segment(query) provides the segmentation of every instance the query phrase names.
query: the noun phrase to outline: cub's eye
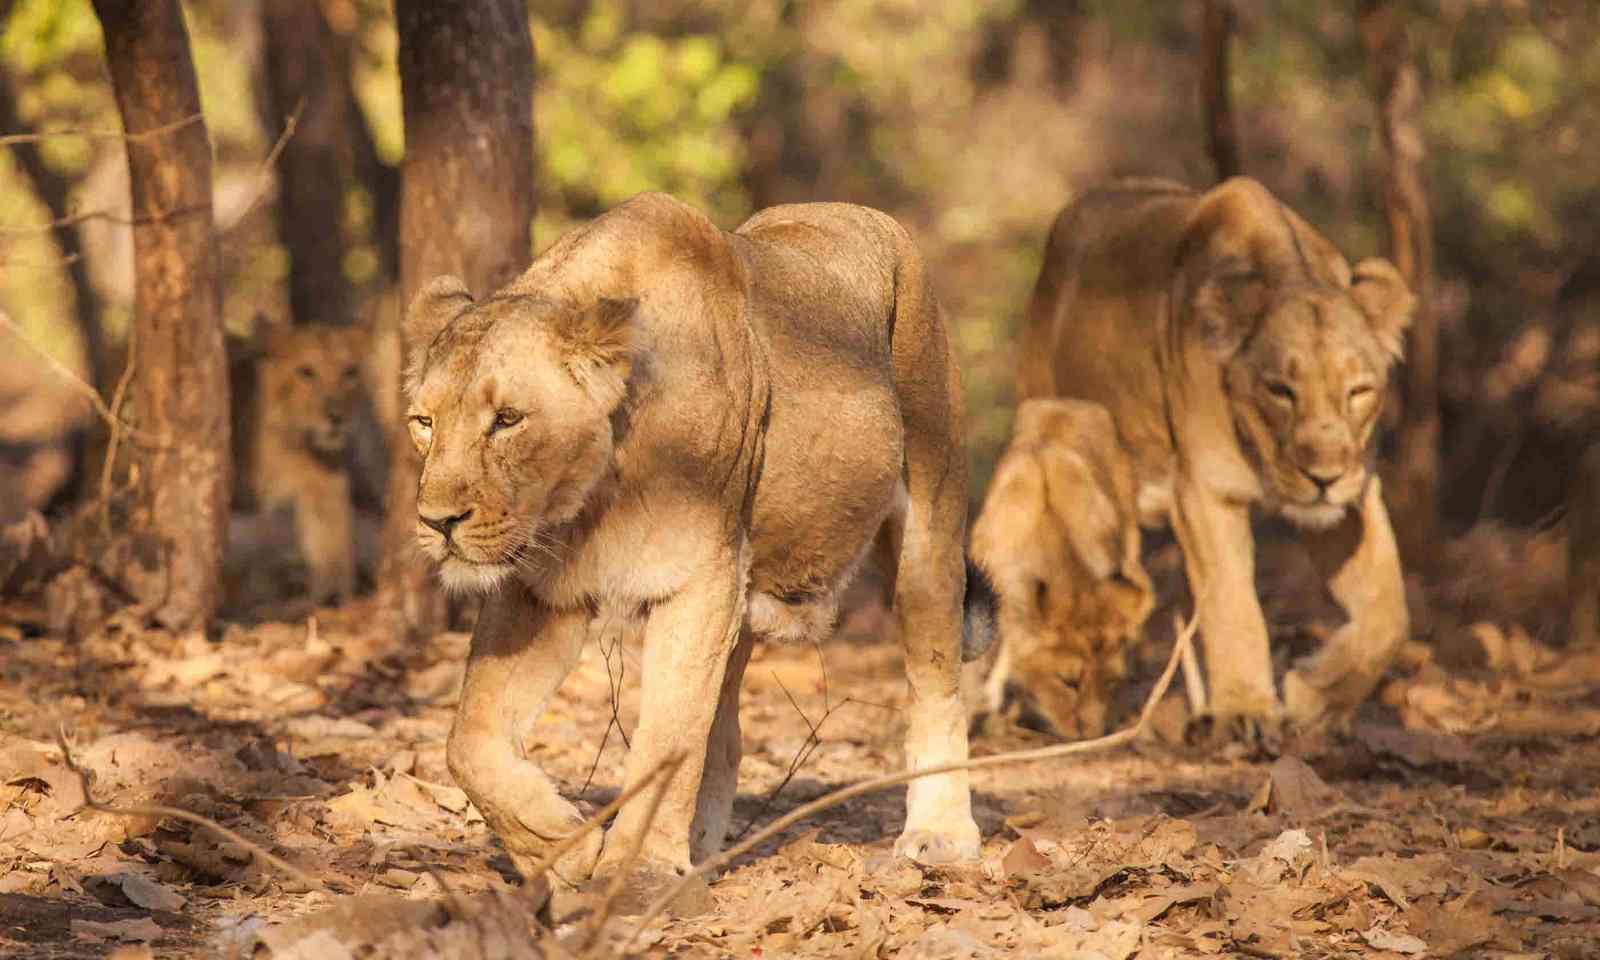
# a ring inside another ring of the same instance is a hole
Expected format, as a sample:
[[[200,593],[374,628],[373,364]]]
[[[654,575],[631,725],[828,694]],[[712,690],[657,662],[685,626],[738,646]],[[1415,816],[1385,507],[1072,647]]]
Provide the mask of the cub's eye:
[[[1266,390],[1273,398],[1286,403],[1293,403],[1296,396],[1292,387],[1282,381],[1270,381],[1265,384]]]
[[[315,371],[310,365],[302,365],[296,368],[296,374],[301,378],[307,380],[311,380],[315,379]]]
[[[358,375],[358,370],[354,365],[345,367],[341,373],[342,378],[347,381],[351,381],[356,379]]]
[[[508,428],[514,426],[523,420],[523,413],[507,408],[501,408],[496,414],[490,432]]]
[[[1349,400],[1354,401],[1369,398],[1375,393],[1375,389],[1372,385],[1366,384],[1362,384],[1351,387],[1349,391]]]

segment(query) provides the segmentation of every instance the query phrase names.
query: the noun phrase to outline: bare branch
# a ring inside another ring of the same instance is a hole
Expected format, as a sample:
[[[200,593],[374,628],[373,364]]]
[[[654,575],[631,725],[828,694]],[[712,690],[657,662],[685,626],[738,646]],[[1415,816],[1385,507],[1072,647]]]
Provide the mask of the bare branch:
[[[96,140],[117,140],[137,142],[171,133],[203,119],[202,114],[194,114],[182,119],[147,130],[130,133],[123,131],[72,129],[63,129],[24,134],[13,134],[0,136],[0,146],[8,146],[33,143],[62,138],[76,138]]]
[[[128,423],[120,420],[106,404],[95,389],[54,357],[30,341],[21,329],[4,310],[0,310],[0,325],[12,332],[18,341],[45,360],[49,367],[59,378],[87,400],[95,411],[113,432],[124,431],[143,445],[164,448],[170,446],[169,440],[154,437]]]

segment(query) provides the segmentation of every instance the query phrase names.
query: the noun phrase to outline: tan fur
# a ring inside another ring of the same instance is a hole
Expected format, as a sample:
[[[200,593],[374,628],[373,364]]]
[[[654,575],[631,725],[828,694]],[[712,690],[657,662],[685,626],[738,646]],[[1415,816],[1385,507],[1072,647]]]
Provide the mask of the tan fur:
[[[1256,503],[1297,523],[1350,619],[1315,656],[1297,665],[1284,682],[1289,718],[1309,725],[1349,711],[1371,691],[1409,628],[1398,556],[1372,464],[1374,428],[1413,302],[1393,266],[1373,259],[1350,267],[1336,249],[1255,181],[1237,177],[1203,194],[1163,181],[1125,181],[1088,194],[1064,210],[1054,226],[1021,340],[1020,384],[1022,396],[1075,396],[1105,404],[1132,459],[1145,522],[1171,521],[1183,549],[1192,592],[1198,599],[1214,714],[1254,721],[1277,719],[1281,709],[1272,681],[1266,627],[1253,585],[1254,554],[1248,511]]]
[[[450,767],[523,871],[580,818],[524,750],[535,722],[585,644],[606,630],[640,630],[645,642],[641,712],[626,767],[632,784],[670,754],[686,757],[652,823],[638,803],[557,868],[569,883],[617,869],[640,834],[647,871],[678,872],[719,848],[728,825],[740,751],[737,712],[740,677],[755,634],[799,635],[829,626],[834,598],[873,541],[897,560],[896,601],[910,684],[906,762],[918,768],[966,757],[966,730],[958,689],[964,565],[965,470],[957,367],[919,257],[905,231],[882,213],[843,204],[784,206],[759,213],[730,235],[670,197],[646,193],[562,238],[517,280],[480,302],[447,277],[418,295],[408,313],[412,435],[423,458],[418,500],[419,542],[451,587],[487,593],[448,750]],[[900,852],[930,860],[974,857],[979,845],[964,772],[912,784]]]
[[[356,556],[354,518],[347,453],[351,428],[364,394],[363,363],[370,335],[364,327],[306,326],[269,328],[256,369],[257,381],[248,480],[262,508],[293,507],[297,545],[309,572],[310,595],[318,602],[353,598],[356,588]]]
[[[1014,683],[1040,718],[1063,738],[1095,737],[1104,733],[1111,698],[1126,672],[1126,648],[1137,638],[1152,605],[1153,591],[1140,559],[1133,473],[1108,413],[1100,405],[1077,400],[1033,399],[1019,406],[1011,442],[997,468],[972,534],[972,557],[990,574],[1000,600],[998,653],[985,685],[984,710],[999,711],[1008,683]]]

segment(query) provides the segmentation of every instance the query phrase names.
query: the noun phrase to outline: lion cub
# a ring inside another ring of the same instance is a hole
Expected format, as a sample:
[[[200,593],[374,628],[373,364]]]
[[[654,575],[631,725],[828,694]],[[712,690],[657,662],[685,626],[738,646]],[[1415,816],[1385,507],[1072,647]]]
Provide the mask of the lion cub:
[[[242,420],[248,424],[248,439],[239,473],[261,511],[292,507],[298,549],[308,572],[308,592],[317,603],[347,600],[355,595],[357,571],[350,452],[353,425],[367,397],[362,364],[369,346],[370,332],[363,326],[277,325],[267,328],[253,372],[256,383]]]
[[[979,712],[998,712],[1011,685],[1035,714],[1062,738],[1094,737],[1104,733],[1110,702],[1126,671],[1125,649],[1137,638],[1154,602],[1150,581],[1141,564],[1133,469],[1119,442],[1110,414],[1098,403],[1066,399],[1034,399],[1020,405],[1011,442],[999,464],[972,534],[972,556],[991,576],[1000,599],[998,653],[980,694]]]

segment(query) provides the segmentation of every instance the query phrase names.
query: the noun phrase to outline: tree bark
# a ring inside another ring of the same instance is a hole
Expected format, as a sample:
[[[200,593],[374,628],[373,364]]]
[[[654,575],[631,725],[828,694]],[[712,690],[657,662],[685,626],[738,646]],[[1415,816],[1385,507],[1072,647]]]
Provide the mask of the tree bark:
[[[1439,470],[1438,323],[1431,299],[1433,246],[1432,229],[1423,171],[1425,147],[1421,126],[1422,92],[1419,74],[1412,56],[1408,17],[1402,5],[1392,0],[1360,0],[1360,28],[1367,53],[1386,165],[1384,180],[1389,254],[1418,300],[1410,333],[1402,386],[1394,482],[1385,489],[1394,508],[1397,538],[1407,562],[1418,563],[1431,556],[1437,530]]]
[[[211,201],[212,163],[185,23],[177,0],[92,0],[104,34],[106,56],[124,129],[130,174],[136,283],[133,329],[139,359],[133,397],[140,431],[156,442],[128,442],[132,487],[121,537],[130,547],[117,577],[136,601],[147,606],[156,622],[172,630],[203,628],[218,605],[230,486],[228,392]]]
[[[278,160],[279,196],[276,206],[280,238],[290,254],[289,299],[293,323],[346,323],[352,320],[350,286],[344,274],[345,243],[342,232],[345,178],[341,163],[341,144],[350,105],[343,94],[347,85],[339,83],[329,68],[332,37],[314,0],[263,0],[262,14],[272,131],[275,136],[299,109],[297,126]]]
[[[460,276],[477,296],[486,295],[518,274],[531,259],[531,223],[535,206],[532,114],[533,52],[525,5],[519,0],[397,0],[398,57],[406,141],[400,200],[400,309],[427,280],[444,273]],[[415,500],[419,463],[401,417],[391,425],[391,470],[381,583],[385,608],[399,611],[411,631],[428,632],[442,624],[443,604],[415,548]],[[400,318],[394,311],[388,322],[398,325]]]
[[[1231,0],[1204,0],[1202,18],[1202,64],[1200,92],[1207,133],[1207,148],[1218,182],[1242,174],[1239,152],[1237,127],[1231,97],[1231,72],[1229,51],[1236,14]]]

